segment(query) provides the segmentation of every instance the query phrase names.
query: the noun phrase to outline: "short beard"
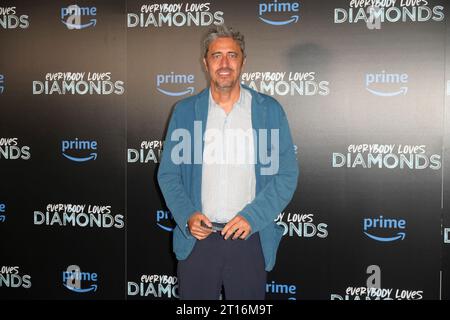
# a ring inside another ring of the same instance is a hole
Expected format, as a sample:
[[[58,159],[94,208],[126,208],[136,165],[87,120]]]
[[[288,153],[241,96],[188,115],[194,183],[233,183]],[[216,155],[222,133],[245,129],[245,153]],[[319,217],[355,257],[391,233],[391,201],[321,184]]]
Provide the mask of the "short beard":
[[[237,81],[235,81],[229,84],[221,85],[218,81],[214,81],[215,87],[218,90],[225,92],[231,91],[235,86]]]

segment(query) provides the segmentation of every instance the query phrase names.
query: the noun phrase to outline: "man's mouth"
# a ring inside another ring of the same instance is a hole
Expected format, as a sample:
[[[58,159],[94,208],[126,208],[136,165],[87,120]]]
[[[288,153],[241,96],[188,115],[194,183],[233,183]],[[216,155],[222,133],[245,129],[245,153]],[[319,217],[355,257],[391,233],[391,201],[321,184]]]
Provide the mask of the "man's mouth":
[[[228,70],[218,70],[218,72],[217,72],[219,76],[227,76],[231,75],[232,71],[233,70],[226,69]]]

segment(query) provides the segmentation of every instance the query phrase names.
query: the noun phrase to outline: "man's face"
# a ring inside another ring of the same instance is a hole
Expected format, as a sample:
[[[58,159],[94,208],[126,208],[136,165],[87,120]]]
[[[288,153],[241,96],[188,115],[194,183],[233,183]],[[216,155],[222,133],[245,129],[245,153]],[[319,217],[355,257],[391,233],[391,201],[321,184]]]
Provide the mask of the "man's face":
[[[225,91],[230,90],[239,84],[240,73],[244,62],[244,58],[239,44],[230,37],[218,38],[210,43],[206,58],[203,59],[206,68],[211,78],[211,83],[216,89]]]

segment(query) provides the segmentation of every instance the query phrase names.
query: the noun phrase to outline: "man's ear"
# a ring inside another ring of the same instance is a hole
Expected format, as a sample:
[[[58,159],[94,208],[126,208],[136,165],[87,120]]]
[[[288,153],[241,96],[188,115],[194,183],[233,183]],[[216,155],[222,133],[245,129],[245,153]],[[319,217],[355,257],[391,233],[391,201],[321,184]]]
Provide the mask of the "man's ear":
[[[208,70],[208,66],[205,58],[203,58],[203,62],[205,67],[206,72],[210,72]]]

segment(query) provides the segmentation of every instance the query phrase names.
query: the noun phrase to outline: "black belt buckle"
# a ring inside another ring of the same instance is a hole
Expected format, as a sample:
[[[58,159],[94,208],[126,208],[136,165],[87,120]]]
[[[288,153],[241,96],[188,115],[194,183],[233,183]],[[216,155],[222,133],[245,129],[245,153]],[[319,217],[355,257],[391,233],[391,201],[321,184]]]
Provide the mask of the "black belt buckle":
[[[226,224],[227,223],[220,223],[212,222],[212,227],[213,231],[219,232],[223,230]]]
[[[205,228],[210,229],[214,232],[219,232],[223,230],[226,224],[227,223],[223,223],[211,222],[212,226],[213,227],[208,227],[202,220],[201,222],[201,226]]]

